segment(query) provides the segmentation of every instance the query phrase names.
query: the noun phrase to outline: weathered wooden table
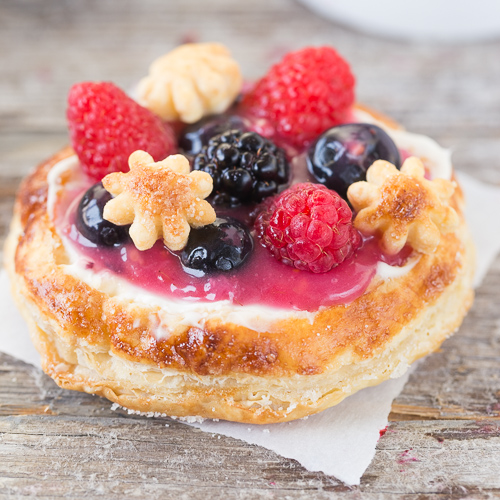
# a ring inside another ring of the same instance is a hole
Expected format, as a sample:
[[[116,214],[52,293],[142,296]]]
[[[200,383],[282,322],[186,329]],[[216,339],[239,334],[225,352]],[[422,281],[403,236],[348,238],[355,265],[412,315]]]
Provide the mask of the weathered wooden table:
[[[227,438],[207,434],[168,419],[148,419],[111,411],[107,400],[62,390],[40,371],[6,355],[0,355],[0,498],[136,498],[217,498],[240,499],[266,498],[397,497],[473,498],[500,496],[500,263],[498,258],[480,289],[473,308],[459,332],[421,364],[393,405],[389,430],[380,440],[374,460],[363,477],[361,487],[349,488],[324,474],[307,472],[300,465],[264,449]],[[451,46],[417,45],[372,38],[321,19],[294,2],[285,0],[255,0],[246,3],[227,0],[114,1],[0,0],[0,234],[5,236],[15,191],[20,179],[37,163],[66,144],[65,97],[71,83],[83,80],[112,80],[126,89],[144,75],[151,60],[185,40],[220,41],[230,46],[248,78],[258,77],[287,50],[310,44],[332,44],[350,61],[358,78],[358,100],[387,113],[413,131],[427,134],[454,150],[455,166],[485,181],[500,185],[500,40],[480,44]]]

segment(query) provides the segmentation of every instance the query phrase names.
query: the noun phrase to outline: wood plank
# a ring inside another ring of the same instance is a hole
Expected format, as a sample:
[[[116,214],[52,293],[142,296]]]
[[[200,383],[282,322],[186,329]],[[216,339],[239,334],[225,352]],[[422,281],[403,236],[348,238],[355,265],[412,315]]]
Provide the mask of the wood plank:
[[[477,289],[475,302],[461,329],[451,338],[445,342],[439,352],[424,359],[412,375],[404,391],[394,402],[392,419],[423,418],[452,419],[498,419],[500,415],[500,317],[497,305],[500,292],[500,259],[497,257],[481,288]]]
[[[500,495],[500,455],[499,451],[500,425],[499,421],[465,422],[439,420],[430,422],[399,422],[390,426],[387,432],[379,442],[375,459],[363,477],[362,490],[387,494],[407,495],[406,497],[428,498],[432,495],[442,498],[485,498]]]
[[[66,496],[77,499],[86,492],[116,499],[120,495],[133,496],[140,491],[155,498],[167,492],[171,495],[189,491],[187,498],[199,498],[224,490],[226,498],[252,498],[252,494],[272,497],[287,494],[291,498],[327,498],[330,491],[347,498],[355,498],[362,492],[387,495],[446,494],[500,493],[500,423],[496,421],[466,422],[441,420],[430,422],[394,422],[379,442],[376,457],[363,478],[362,487],[350,489],[323,474],[305,471],[300,465],[259,447],[247,445],[236,440],[199,431],[167,418],[149,419],[128,415],[122,409],[112,413],[109,404],[98,398],[53,388],[51,381],[23,364],[3,356],[2,377],[28,368],[34,385],[19,397],[26,399],[38,393],[40,400],[52,399],[49,413],[34,415],[29,413],[0,417],[0,484],[5,493],[20,495],[36,492],[38,498]]]
[[[307,12],[297,4],[284,1],[258,2],[253,9],[239,7],[233,2],[221,2],[200,7],[197,1],[149,1],[143,10],[133,1],[117,16],[113,2],[91,2],[92,9],[74,8],[71,2],[20,2],[10,0],[1,4],[0,49],[4,59],[0,84],[0,131],[8,133],[59,133],[65,136],[65,97],[72,82],[89,79],[110,79],[129,89],[143,75],[152,59],[187,38],[206,40],[218,39],[230,45],[248,78],[256,78],[286,50],[310,43],[329,43],[335,45],[351,62],[357,76],[359,99],[395,117],[410,130],[428,134],[454,150],[457,167],[500,184],[499,162],[500,92],[494,83],[500,80],[497,42],[465,46],[413,46],[364,36],[356,36],[348,30],[331,24]],[[42,153],[33,164],[57,148],[42,141]],[[43,38],[43,43],[20,43],[34,33]],[[209,14],[218,8],[223,9],[221,14]],[[13,43],[17,50],[9,50]]]

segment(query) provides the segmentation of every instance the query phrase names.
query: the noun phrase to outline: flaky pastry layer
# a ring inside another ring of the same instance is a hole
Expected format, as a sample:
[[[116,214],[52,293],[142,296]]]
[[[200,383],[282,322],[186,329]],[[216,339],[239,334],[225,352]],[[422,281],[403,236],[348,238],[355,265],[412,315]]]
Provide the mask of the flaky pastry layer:
[[[174,416],[196,416],[262,424],[292,420],[318,412],[336,404],[354,392],[403,373],[413,361],[437,349],[444,340],[458,328],[473,300],[472,281],[474,266],[474,250],[463,218],[461,193],[458,189],[452,201],[461,221],[458,231],[443,236],[435,253],[423,256],[405,276],[385,280],[375,277],[366,292],[351,304],[330,307],[317,312],[312,322],[294,317],[276,322],[270,331],[259,332],[209,316],[203,328],[179,325],[168,338],[157,340],[153,334],[157,324],[158,306],[148,306],[108,296],[64,271],[69,256],[47,212],[47,174],[54,165],[74,152],[68,147],[36,169],[23,183],[20,189],[5,254],[14,296],[29,326],[32,339],[41,356],[43,369],[62,387],[100,395],[127,408],[144,412],[159,412]]]

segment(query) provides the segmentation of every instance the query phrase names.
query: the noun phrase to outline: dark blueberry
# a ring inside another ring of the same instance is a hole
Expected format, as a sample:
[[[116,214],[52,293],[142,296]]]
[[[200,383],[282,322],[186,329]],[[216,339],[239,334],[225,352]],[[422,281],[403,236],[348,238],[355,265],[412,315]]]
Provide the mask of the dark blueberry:
[[[228,272],[241,266],[253,249],[253,240],[248,229],[240,222],[230,217],[221,217],[216,219],[214,223],[197,229],[191,229],[187,245],[180,253],[180,259],[186,271],[197,276],[220,272]]]
[[[308,168],[312,175],[321,183],[334,190],[346,200],[348,187],[353,183],[366,179],[366,172],[373,162],[380,159],[385,160],[393,164],[399,169],[401,164],[400,155],[397,147],[387,133],[378,126],[369,124],[344,124],[330,129],[321,135],[317,141],[309,149],[307,157]]]
[[[179,138],[179,146],[185,154],[193,155],[197,155],[213,136],[218,135],[232,129],[246,130],[246,126],[244,120],[237,116],[223,115],[207,116],[199,121],[186,127],[182,132]]]
[[[237,129],[231,129],[211,138],[199,154],[193,158],[193,169],[208,172],[214,179],[214,188],[212,198],[212,204],[226,204],[229,200],[231,207],[244,203],[260,202],[266,197],[277,193],[280,186],[288,183],[290,169],[284,151],[277,147],[271,142],[255,132],[247,132]],[[206,165],[215,166],[216,172],[212,167],[209,171]]]
[[[104,189],[102,183],[97,183],[86,191],[79,204],[76,219],[76,227],[81,234],[90,241],[98,245],[107,246],[116,246],[125,242],[128,238],[128,232],[129,226],[118,226],[102,218],[105,204],[113,198],[110,193]]]

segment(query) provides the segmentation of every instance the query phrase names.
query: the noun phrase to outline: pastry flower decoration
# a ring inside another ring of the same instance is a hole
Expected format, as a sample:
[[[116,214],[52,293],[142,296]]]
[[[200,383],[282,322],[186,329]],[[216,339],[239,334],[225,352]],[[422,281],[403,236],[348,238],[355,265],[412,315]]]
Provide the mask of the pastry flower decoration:
[[[399,172],[391,163],[381,160],[375,161],[367,172],[367,181],[356,182],[349,187],[347,195],[354,209],[358,212],[354,220],[354,226],[363,233],[368,235],[381,234],[380,244],[383,250],[392,255],[398,253],[408,242],[415,250],[428,254],[434,252],[439,243],[441,235],[455,230],[459,223],[458,215],[449,205],[449,201],[456,187],[455,183],[444,179],[427,180],[424,176],[425,170],[421,160],[415,157],[410,157],[404,163]]]
[[[138,88],[139,102],[165,120],[172,121],[180,120],[186,123],[194,123],[206,115],[223,113],[233,102],[241,91],[243,81],[239,66],[236,61],[232,59],[227,48],[217,43],[184,44],[154,61],[150,67],[149,75],[140,81]]]
[[[189,161],[183,155],[173,155],[160,162],[155,162],[148,153],[138,150],[131,154],[129,158],[130,171],[126,173],[119,172],[108,174],[102,181],[105,189],[115,197],[104,206],[103,218],[117,225],[131,225],[129,233],[136,247],[140,250],[150,249],[161,236],[166,246],[173,251],[180,250],[186,245],[191,227],[197,228],[214,222],[216,218],[215,211],[205,199],[212,192],[213,184],[211,176],[205,172],[197,171],[190,172]]]

